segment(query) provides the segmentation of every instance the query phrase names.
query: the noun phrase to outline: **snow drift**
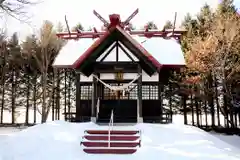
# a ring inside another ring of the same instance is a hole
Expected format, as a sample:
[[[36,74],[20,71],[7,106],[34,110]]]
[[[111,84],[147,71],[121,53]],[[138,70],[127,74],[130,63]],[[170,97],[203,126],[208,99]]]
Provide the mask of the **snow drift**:
[[[80,160],[95,160],[99,159],[106,160],[147,160],[145,159],[153,160],[157,159],[166,160],[191,160],[189,159],[200,160],[224,159],[235,160],[240,159],[239,150],[230,145],[199,129],[194,127],[174,124],[167,125],[155,124],[138,124],[131,126],[114,126],[114,129],[124,130],[128,129],[133,130],[142,130],[142,145],[135,154],[131,155],[91,155],[84,153],[80,144],[85,129],[107,129],[107,126],[99,126],[93,123],[78,123],[78,124],[61,121],[56,121],[31,127],[4,137],[4,139],[0,140],[0,160]]]

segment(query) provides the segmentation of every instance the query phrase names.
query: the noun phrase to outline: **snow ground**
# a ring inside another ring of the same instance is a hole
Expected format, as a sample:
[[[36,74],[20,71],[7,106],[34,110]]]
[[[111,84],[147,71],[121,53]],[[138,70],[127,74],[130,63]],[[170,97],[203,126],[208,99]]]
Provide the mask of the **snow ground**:
[[[137,124],[134,126],[115,126],[115,129],[138,129],[142,131],[142,146],[134,155],[92,155],[90,156],[82,151],[82,146],[79,144],[83,135],[83,131],[86,129],[106,129],[106,126],[98,126],[93,123],[70,123],[62,121],[57,121],[53,122],[49,122],[45,124],[38,125],[19,131],[19,129],[4,128],[0,129],[0,160],[77,160],[81,159],[86,160],[95,160],[99,159],[110,160],[114,159],[117,160],[144,160],[148,159],[153,160],[153,159],[170,160],[201,160],[225,159],[232,160],[240,160],[240,137],[234,136],[227,136],[215,134],[211,134],[194,127],[177,124],[170,124],[166,125],[156,124]]]

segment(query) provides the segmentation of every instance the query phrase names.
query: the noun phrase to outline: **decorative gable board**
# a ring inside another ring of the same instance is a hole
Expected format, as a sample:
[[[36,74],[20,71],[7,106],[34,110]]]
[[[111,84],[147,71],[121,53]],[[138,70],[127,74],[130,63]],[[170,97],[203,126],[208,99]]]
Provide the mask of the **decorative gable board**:
[[[110,47],[106,49],[106,51],[99,56],[96,61],[97,62],[99,62],[102,58],[106,56],[106,55],[109,51],[116,43],[115,41]],[[115,52],[115,50],[116,52],[115,47],[111,52],[110,54]],[[110,55],[108,55],[104,60],[109,56]],[[117,58],[116,57],[114,58],[113,59],[113,60]]]
[[[131,61],[131,59],[129,59],[129,58],[121,48],[119,46],[119,61],[127,61],[125,60]],[[129,55],[131,57],[132,57],[133,60],[137,62],[138,61],[140,60],[135,56],[134,57],[134,53],[133,55],[120,41],[119,43]]]
[[[116,55],[117,57],[117,47],[115,47],[107,56],[103,61],[104,62],[116,62],[117,58]],[[118,61],[121,62],[127,62],[132,61],[120,47],[118,47]],[[139,62],[138,58],[131,53],[121,42],[118,42],[129,55],[133,60],[137,62],[138,60]],[[102,55],[98,57],[96,61],[99,62],[109,51],[116,43],[116,42],[112,44]]]

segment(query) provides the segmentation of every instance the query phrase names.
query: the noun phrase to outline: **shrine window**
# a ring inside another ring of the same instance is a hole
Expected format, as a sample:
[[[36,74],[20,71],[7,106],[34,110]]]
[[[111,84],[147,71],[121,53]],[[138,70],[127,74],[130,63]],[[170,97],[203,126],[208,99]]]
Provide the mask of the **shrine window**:
[[[85,86],[81,86],[81,92],[80,99],[83,100],[88,100],[92,99],[92,89],[93,89],[92,85],[83,85]]]
[[[129,99],[136,100],[138,97],[138,89],[137,84],[132,84],[132,85],[128,87],[130,88],[129,95]]]
[[[145,100],[149,99],[149,92],[150,90],[148,85],[143,85],[142,88],[142,99],[144,100],[145,98]]]
[[[117,99],[117,97],[116,92],[115,92],[111,90],[105,86],[103,86],[104,88],[104,99],[107,100],[112,100]],[[119,84],[115,83],[113,83],[109,85],[113,86],[117,86]]]
[[[142,88],[142,99],[145,100],[158,100],[158,86],[156,85],[143,85]]]
[[[158,86],[156,85],[150,85],[150,99],[155,100],[159,99],[158,98]]]

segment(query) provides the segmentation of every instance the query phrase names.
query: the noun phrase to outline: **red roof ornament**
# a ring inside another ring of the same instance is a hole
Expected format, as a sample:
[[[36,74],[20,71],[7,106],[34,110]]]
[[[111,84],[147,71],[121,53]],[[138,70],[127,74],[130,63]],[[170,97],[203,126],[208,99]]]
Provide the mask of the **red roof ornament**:
[[[86,32],[79,31],[75,32],[70,32],[66,17],[65,16],[66,25],[67,23],[68,32],[66,33],[57,33],[57,36],[64,39],[77,39],[75,40],[82,38],[97,38],[104,35],[111,27],[115,27],[118,26],[125,30],[125,31],[129,31],[128,33],[131,35],[135,35],[142,36],[150,38],[154,37],[171,38],[171,37],[176,39],[179,40],[180,36],[187,31],[183,30],[176,30],[175,27],[176,19],[176,15],[175,13],[174,25],[173,29],[159,31],[157,30],[154,31],[147,28],[144,29],[146,30],[135,31],[137,30],[131,31],[130,28],[128,26],[131,20],[137,15],[139,10],[137,8],[125,21],[121,21],[120,15],[118,14],[113,14],[109,15],[109,22],[105,19],[97,12],[94,10],[93,12],[95,16],[103,22],[105,28],[107,29],[104,31],[98,32],[95,28],[94,31]]]
[[[121,26],[121,24],[120,15],[118,14],[111,14],[110,16],[109,14],[110,23],[109,28],[114,26],[118,26],[116,25]]]

